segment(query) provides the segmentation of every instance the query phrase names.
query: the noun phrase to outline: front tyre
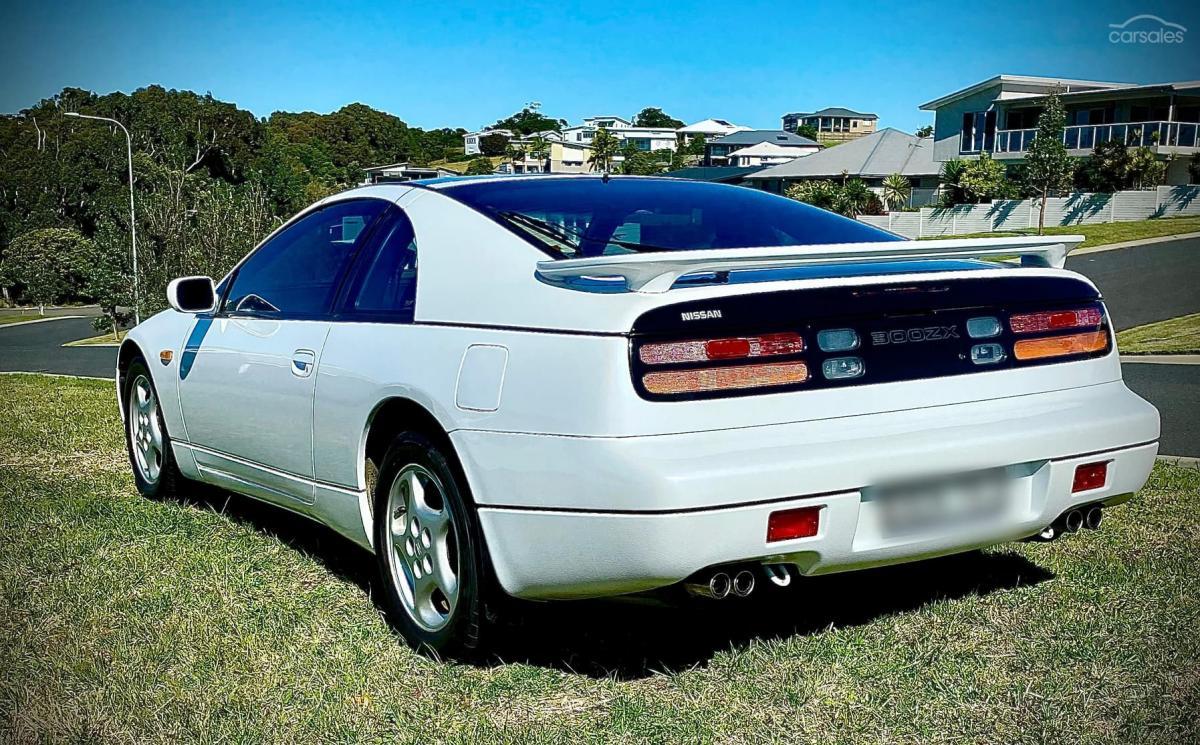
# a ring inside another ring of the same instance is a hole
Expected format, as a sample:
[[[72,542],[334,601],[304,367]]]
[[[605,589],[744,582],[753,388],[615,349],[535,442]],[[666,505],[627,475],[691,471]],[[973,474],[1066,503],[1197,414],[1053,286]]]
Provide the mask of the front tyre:
[[[385,605],[389,618],[413,648],[441,655],[462,655],[478,648],[484,617],[484,552],[481,534],[463,482],[440,447],[416,433],[403,433],[394,440],[384,458],[375,490],[375,544]]]
[[[148,369],[140,358],[130,364],[125,376],[124,400],[125,408],[125,428],[127,449],[137,489],[144,496],[154,498],[174,495],[182,478],[175,463],[169,437],[162,417],[160,402]]]

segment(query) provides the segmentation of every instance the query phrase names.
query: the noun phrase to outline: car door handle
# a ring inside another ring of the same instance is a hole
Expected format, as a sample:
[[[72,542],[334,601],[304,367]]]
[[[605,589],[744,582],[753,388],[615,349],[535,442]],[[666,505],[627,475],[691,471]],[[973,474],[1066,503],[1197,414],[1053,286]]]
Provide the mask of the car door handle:
[[[294,352],[291,361],[291,370],[294,375],[302,378],[310,376],[315,365],[315,353],[310,350],[305,350],[301,349]]]

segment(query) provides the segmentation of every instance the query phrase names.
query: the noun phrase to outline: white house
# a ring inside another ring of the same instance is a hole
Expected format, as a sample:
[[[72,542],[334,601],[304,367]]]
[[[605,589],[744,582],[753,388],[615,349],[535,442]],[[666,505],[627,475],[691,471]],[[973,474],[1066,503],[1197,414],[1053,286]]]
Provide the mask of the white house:
[[[818,148],[801,146],[788,146],[778,145],[772,142],[761,142],[751,146],[736,150],[728,156],[731,166],[741,167],[775,165],[783,163],[817,152]]]
[[[602,128],[623,142],[631,142],[638,150],[653,151],[668,149],[673,151],[676,147],[676,129],[669,128],[636,127],[629,120],[615,116],[596,116],[585,118],[582,124],[562,129],[564,142],[590,145],[597,130]]]
[[[677,134],[682,136],[685,140],[690,141],[694,136],[699,135],[707,142],[733,133],[750,129],[744,126],[733,124],[727,120],[710,118],[688,125],[677,130]]]

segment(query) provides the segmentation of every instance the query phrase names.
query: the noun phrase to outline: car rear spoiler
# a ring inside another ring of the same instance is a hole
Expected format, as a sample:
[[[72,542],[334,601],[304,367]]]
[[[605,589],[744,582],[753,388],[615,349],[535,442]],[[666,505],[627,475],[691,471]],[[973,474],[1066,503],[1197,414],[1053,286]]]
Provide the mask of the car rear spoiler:
[[[650,252],[622,254],[537,262],[536,276],[547,283],[567,285],[580,278],[623,279],[628,292],[659,293],[668,291],[680,277],[692,274],[760,269],[776,269],[802,266],[944,259],[990,259],[1020,257],[1023,266],[1063,268],[1068,253],[1084,241],[1084,236],[1034,236],[916,241],[911,240],[797,246]]]

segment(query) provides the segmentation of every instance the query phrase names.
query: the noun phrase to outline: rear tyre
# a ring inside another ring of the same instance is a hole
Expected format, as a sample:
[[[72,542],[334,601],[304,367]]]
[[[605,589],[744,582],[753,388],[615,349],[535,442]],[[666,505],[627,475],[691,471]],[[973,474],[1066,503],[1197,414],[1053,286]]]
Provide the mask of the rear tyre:
[[[176,495],[180,485],[184,480],[176,465],[169,435],[162,417],[160,402],[150,373],[143,360],[137,359],[130,364],[125,376],[124,400],[125,410],[125,429],[127,450],[137,489],[144,497],[157,498]]]
[[[461,656],[478,649],[485,620],[484,592],[485,560],[482,537],[465,484],[441,448],[417,433],[403,433],[395,438],[383,460],[375,490],[375,545],[385,608],[392,623],[413,648],[441,656]]]

